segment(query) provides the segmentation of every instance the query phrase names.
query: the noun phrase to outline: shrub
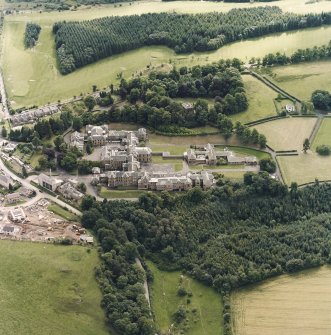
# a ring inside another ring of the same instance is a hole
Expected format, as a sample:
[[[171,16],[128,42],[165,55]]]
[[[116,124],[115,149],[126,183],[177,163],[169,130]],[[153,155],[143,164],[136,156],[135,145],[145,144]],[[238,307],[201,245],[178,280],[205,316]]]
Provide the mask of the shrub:
[[[320,155],[325,156],[329,156],[331,153],[331,147],[327,145],[321,145],[316,148],[316,152]]]
[[[275,173],[276,171],[276,164],[273,160],[269,159],[261,159],[260,162],[260,169],[261,171],[265,171],[269,173]]]

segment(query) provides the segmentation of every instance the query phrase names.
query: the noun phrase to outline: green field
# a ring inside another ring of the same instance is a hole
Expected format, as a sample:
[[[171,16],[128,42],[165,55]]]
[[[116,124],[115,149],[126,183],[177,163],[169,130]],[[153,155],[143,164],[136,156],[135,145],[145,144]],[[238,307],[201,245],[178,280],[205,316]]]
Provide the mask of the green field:
[[[321,61],[317,62],[310,62],[293,65],[284,66],[267,69],[267,76],[278,85],[286,91],[300,99],[308,101],[311,99],[311,95],[313,91],[319,89],[326,90],[330,90],[331,84],[331,61]]]
[[[100,197],[108,199],[135,199],[139,197],[140,195],[144,193],[144,191],[132,189],[133,190],[117,190],[109,189],[105,187],[101,187],[100,194],[99,192]]]
[[[245,123],[253,121],[267,117],[277,115],[274,100],[277,96],[276,92],[255,78],[249,75],[244,75],[243,78],[249,105],[248,110],[244,112],[231,116],[232,121],[239,121]]]
[[[252,148],[236,146],[228,146],[227,147],[228,149],[241,156],[254,156],[258,159],[260,160],[262,159],[266,159],[270,158],[270,154],[261,150],[254,149]],[[222,149],[223,149],[227,146],[221,146],[217,145],[216,148],[217,150]]]
[[[286,275],[238,290],[232,294],[231,301],[233,328],[233,334],[238,335],[318,335],[329,334],[331,327],[331,320],[330,316],[331,304],[331,266],[326,266],[320,268],[304,271],[291,275]]]
[[[331,157],[321,156],[314,152],[309,151],[307,154],[302,153],[298,156],[281,156],[277,157],[284,179],[284,181],[288,186],[292,182],[296,182],[299,184],[314,182],[316,178],[320,181],[327,181],[331,180]]]
[[[177,158],[179,159],[174,158],[170,159],[163,159],[163,157],[159,156],[153,156],[152,161],[153,164],[170,164],[172,165],[175,172],[179,172],[180,171],[183,169],[183,159]]]
[[[331,118],[324,118],[319,128],[315,138],[312,144],[312,149],[316,151],[316,147],[320,145],[330,145],[331,147]]]
[[[95,249],[88,253],[86,248],[78,246],[57,246],[49,244],[20,242],[0,240],[0,260],[2,271],[0,271],[0,310],[2,321],[0,325],[0,333],[8,335],[28,334],[35,335],[55,334],[68,335],[76,334],[85,335],[105,335],[110,333],[105,324],[105,316],[100,306],[101,294],[94,276],[94,268],[98,263],[98,257]]]
[[[268,145],[275,150],[296,150],[301,151],[303,146],[304,139],[309,138],[316,122],[317,122],[317,118],[311,117],[290,117],[292,118],[287,118],[275,120],[267,122],[254,126],[258,131],[266,136]]]
[[[217,7],[222,11],[224,4],[201,2],[177,2],[157,3],[153,2],[137,3],[131,6],[127,5],[115,8],[111,6],[75,11],[10,15],[5,17],[4,30],[2,64],[7,92],[14,108],[36,104],[40,105],[72,97],[81,93],[91,92],[92,85],[96,84],[100,88],[106,87],[111,83],[116,83],[117,75],[121,73],[127,77],[136,72],[145,69],[147,65],[156,66],[170,61],[178,66],[208,63],[224,58],[238,57],[245,61],[253,57],[261,57],[270,52],[283,51],[289,54],[297,49],[325,44],[330,40],[331,26],[277,34],[234,43],[212,52],[202,53],[195,53],[188,55],[177,55],[169,48],[156,46],[146,47],[102,60],[65,76],[59,74],[55,57],[54,38],[51,31],[53,23],[60,20],[79,20],[90,19],[110,15],[125,15],[144,12],[172,10],[177,9],[183,12],[204,12],[213,10]],[[23,44],[23,36],[26,22],[38,22],[42,28],[38,44],[34,49],[25,50]],[[280,2],[278,4],[284,4],[288,1]],[[236,3],[229,6],[238,6]],[[292,2],[298,4],[298,0]]]
[[[154,279],[150,287],[152,307],[155,318],[156,324],[160,330],[162,335],[167,334],[169,329],[175,329],[173,334],[202,335],[219,335],[223,334],[222,323],[222,308],[221,296],[217,294],[214,290],[201,284],[195,280],[185,275],[178,271],[172,272],[167,272],[161,271],[151,262],[147,262],[148,267],[153,273]],[[170,327],[174,323],[173,316],[179,306],[184,306],[186,313],[186,319],[177,327]],[[180,285],[188,292],[192,292],[192,297],[180,297],[176,294]],[[188,304],[187,298],[191,299]]]
[[[56,204],[51,204],[48,206],[48,210],[54,212],[52,213],[56,214],[69,221],[77,221],[78,219],[78,217],[74,214]]]

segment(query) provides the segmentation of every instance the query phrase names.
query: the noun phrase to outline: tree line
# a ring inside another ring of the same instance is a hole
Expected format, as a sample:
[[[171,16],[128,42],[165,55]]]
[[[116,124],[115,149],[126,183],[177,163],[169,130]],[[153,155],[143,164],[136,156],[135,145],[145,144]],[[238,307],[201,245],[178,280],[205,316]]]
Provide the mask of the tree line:
[[[226,13],[188,14],[164,13],[155,13],[129,16],[107,17],[93,20],[78,22],[59,22],[54,24],[53,29],[60,72],[66,75],[74,70],[103,58],[147,45],[165,45],[175,50],[176,53],[186,53],[196,51],[205,51],[218,49],[225,44],[238,40],[260,36],[276,32],[312,27],[331,23],[331,13],[311,14],[301,15],[290,13],[283,13],[279,7],[256,7],[258,8],[234,9]]]
[[[296,64],[302,62],[307,62],[321,60],[326,59],[331,57],[331,40],[328,45],[324,45],[319,47],[316,46],[312,48],[300,49],[294,52],[291,56],[287,56],[278,52],[274,54],[270,53],[264,57],[263,56],[262,63],[263,66],[273,65],[277,65]],[[256,59],[252,59],[251,62],[254,63]]]
[[[26,48],[31,48],[35,46],[38,40],[41,29],[40,25],[33,23],[27,23],[26,25],[24,37],[24,44]]]
[[[41,145],[41,140],[46,139],[50,139],[54,135],[60,135],[72,125],[73,118],[71,113],[66,111],[62,111],[59,117],[52,117],[49,119],[42,119],[37,122],[33,127],[23,126],[22,128],[13,130],[12,128],[9,133],[9,139],[13,141],[24,142],[30,142],[36,147]]]
[[[231,182],[219,175],[216,189],[205,191],[197,188],[181,193],[146,193],[140,197],[138,203],[122,201],[108,201],[98,202],[89,195],[82,202],[82,224],[95,232],[101,245],[101,256],[103,262],[97,273],[103,293],[103,306],[112,325],[120,334],[141,335],[155,333],[155,326],[149,316],[149,309],[143,296],[143,275],[135,264],[135,257],[150,258],[165,270],[181,269],[208,286],[212,286],[226,298],[230,291],[241,286],[285,273],[321,265],[331,261],[330,245],[331,229],[331,185],[316,183],[312,186],[300,190],[294,182],[290,189],[269,177],[267,173],[263,172],[259,174],[246,173],[243,183]],[[228,304],[224,310],[225,334],[231,334],[231,315]],[[148,280],[152,279],[147,269]]]

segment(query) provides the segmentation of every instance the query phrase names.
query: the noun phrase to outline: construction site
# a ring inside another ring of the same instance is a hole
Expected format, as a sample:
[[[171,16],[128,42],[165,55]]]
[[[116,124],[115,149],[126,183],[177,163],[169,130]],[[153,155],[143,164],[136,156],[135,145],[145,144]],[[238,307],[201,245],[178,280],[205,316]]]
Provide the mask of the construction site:
[[[87,235],[85,229],[81,227],[79,223],[67,220],[49,210],[50,201],[42,199],[31,205],[24,207],[13,207],[8,209],[7,212],[0,210],[0,239],[6,239],[23,240],[45,242],[57,242],[66,241],[70,243],[93,243],[93,237]]]

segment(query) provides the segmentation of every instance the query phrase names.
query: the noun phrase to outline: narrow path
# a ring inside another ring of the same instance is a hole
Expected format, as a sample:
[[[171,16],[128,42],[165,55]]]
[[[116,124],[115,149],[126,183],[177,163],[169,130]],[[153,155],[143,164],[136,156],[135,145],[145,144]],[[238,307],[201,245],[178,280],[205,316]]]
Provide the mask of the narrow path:
[[[267,78],[251,70],[250,69],[250,74],[257,79],[261,81],[266,85],[278,93],[279,93],[291,100],[294,100],[299,108],[297,108],[299,112],[301,111],[302,103],[300,99],[292,95],[277,85]]]
[[[150,299],[149,290],[146,276],[145,275],[144,285],[145,297],[149,305],[151,311],[151,306]],[[137,256],[135,260],[137,265],[145,272],[145,270],[142,265],[140,260]]]
[[[311,133],[309,139],[310,144],[312,144],[314,140],[319,129],[324,117],[323,115],[319,114],[317,120]]]
[[[280,167],[279,166],[278,162],[276,158],[277,155],[275,151],[268,147],[264,150],[264,151],[269,153],[272,157],[272,158],[276,164],[276,170],[275,175],[277,176],[278,180],[284,184],[284,182]]]

